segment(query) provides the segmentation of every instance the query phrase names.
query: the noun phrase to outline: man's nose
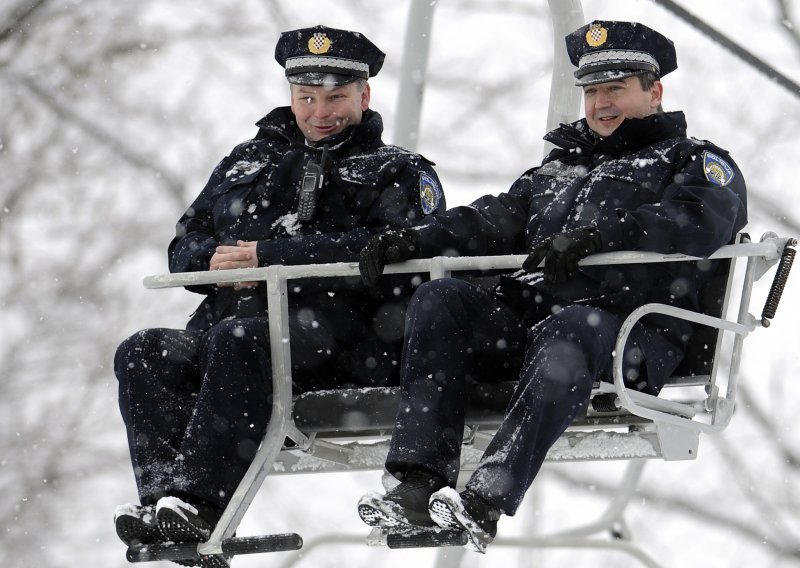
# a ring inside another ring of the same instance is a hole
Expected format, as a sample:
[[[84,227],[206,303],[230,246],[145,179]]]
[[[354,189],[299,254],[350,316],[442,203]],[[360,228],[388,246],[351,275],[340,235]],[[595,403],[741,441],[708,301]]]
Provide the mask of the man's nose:
[[[599,92],[595,99],[595,106],[600,108],[604,108],[610,106],[611,102],[611,98],[605,93]]]
[[[324,117],[330,115],[331,111],[331,105],[324,101],[319,101],[315,106],[314,111],[314,115],[320,117]]]

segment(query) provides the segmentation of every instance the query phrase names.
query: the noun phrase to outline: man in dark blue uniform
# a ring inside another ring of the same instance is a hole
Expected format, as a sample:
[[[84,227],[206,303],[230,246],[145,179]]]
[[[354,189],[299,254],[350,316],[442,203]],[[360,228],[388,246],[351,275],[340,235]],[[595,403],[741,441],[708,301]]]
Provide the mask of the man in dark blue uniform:
[[[385,467],[402,482],[383,495],[369,492],[359,502],[359,515],[372,526],[431,525],[467,530],[470,548],[483,552],[494,537],[500,514],[514,515],[550,449],[588,398],[594,381],[609,378],[612,353],[621,322],[635,307],[653,301],[697,311],[701,292],[716,270],[715,262],[578,267],[580,259],[600,251],[638,250],[706,256],[731,240],[746,223],[746,196],[743,176],[726,152],[709,142],[688,138],[682,112],[662,112],[662,77],[678,67],[672,41],[638,23],[597,21],[566,36],[567,48],[584,95],[585,119],[553,130],[545,137],[557,146],[539,167],[524,173],[505,194],[482,197],[470,205],[427,218],[416,227],[375,236],[362,253],[361,268],[365,282],[376,282],[386,263],[455,252],[461,255],[529,254],[522,271],[504,278],[490,291],[450,277],[420,285],[409,304],[402,369],[402,398]],[[681,360],[694,324],[662,316],[648,316],[635,328],[625,354],[624,378],[635,388],[656,394]],[[520,378],[502,425],[461,493],[455,492],[464,422],[463,406],[468,383],[506,380]]]
[[[169,267],[172,272],[353,261],[372,235],[391,229],[402,229],[446,207],[440,185],[431,163],[419,155],[382,142],[382,117],[369,108],[371,90],[367,80],[379,72],[385,55],[362,34],[320,26],[283,33],[274,51],[276,59],[285,69],[291,92],[291,107],[276,108],[259,121],[256,137],[237,146],[216,168],[206,186],[178,222],[176,236],[169,247]],[[265,286],[244,281],[233,286],[197,286],[189,289],[205,296],[185,330],[146,329],[122,342],[115,357],[121,413],[127,429],[130,451],[141,504],[120,507],[115,516],[116,531],[126,544],[199,541],[209,534],[251,462],[265,432],[271,406],[271,373]],[[377,386],[398,380],[405,307],[412,286],[402,279],[375,290],[349,278],[320,282],[296,281],[290,291],[290,330],[294,381],[297,391],[356,386]]]

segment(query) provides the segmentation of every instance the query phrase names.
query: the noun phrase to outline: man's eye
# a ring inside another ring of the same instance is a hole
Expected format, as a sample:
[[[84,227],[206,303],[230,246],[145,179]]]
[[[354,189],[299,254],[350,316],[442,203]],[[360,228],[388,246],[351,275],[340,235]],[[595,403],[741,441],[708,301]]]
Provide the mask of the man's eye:
[[[305,97],[301,100],[307,104],[311,104],[312,102],[312,98],[310,97]]]

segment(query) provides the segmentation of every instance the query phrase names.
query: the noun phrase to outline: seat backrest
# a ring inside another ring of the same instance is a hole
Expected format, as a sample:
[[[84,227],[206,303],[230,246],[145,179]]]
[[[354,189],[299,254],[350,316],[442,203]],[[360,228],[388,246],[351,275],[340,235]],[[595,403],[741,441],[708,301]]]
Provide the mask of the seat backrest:
[[[377,433],[393,429],[400,396],[398,387],[380,387],[356,389],[308,392],[294,398],[293,416],[296,425],[301,431],[324,433]],[[666,384],[713,384],[715,358],[720,346],[721,338],[717,328],[698,325],[689,343],[683,360]],[[468,424],[496,424],[500,421],[516,385],[516,377],[507,377],[508,381],[496,383],[477,383],[470,386],[465,409],[465,417]],[[730,258],[714,261],[714,274],[700,294],[701,313],[720,318],[726,311],[733,278],[734,261]],[[482,279],[494,282],[493,273],[478,271],[459,275],[474,279],[479,283]],[[735,243],[747,239],[746,235],[737,235]]]
[[[295,397],[293,409],[295,424],[301,431],[314,432],[379,432],[393,429],[400,398],[399,387],[370,387],[370,388],[318,391],[307,392]],[[470,424],[497,424],[502,418],[503,414],[517,384],[516,380],[490,384],[476,383],[470,385],[466,402],[465,413],[466,422]]]
[[[719,352],[722,338],[718,328],[698,324],[688,344],[682,361],[673,374],[674,383],[681,378],[690,377],[709,376],[713,381],[716,359]],[[728,308],[728,304],[734,276],[735,259],[722,259],[713,261],[716,265],[714,274],[700,294],[700,312],[713,317],[723,317]],[[749,241],[749,237],[743,233],[739,233],[732,244]],[[697,262],[707,263],[707,260]]]

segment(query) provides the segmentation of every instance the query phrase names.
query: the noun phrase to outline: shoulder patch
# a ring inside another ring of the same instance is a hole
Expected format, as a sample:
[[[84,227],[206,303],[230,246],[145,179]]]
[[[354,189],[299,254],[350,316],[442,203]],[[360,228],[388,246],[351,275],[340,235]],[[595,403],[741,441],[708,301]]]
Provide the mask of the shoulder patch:
[[[706,150],[703,153],[703,170],[707,180],[716,185],[723,186],[728,184],[733,179],[735,172],[732,166],[716,154]]]
[[[419,180],[419,190],[422,209],[424,214],[429,214],[433,212],[438,208],[442,195],[442,191],[437,181],[430,175],[426,173],[421,173]]]

